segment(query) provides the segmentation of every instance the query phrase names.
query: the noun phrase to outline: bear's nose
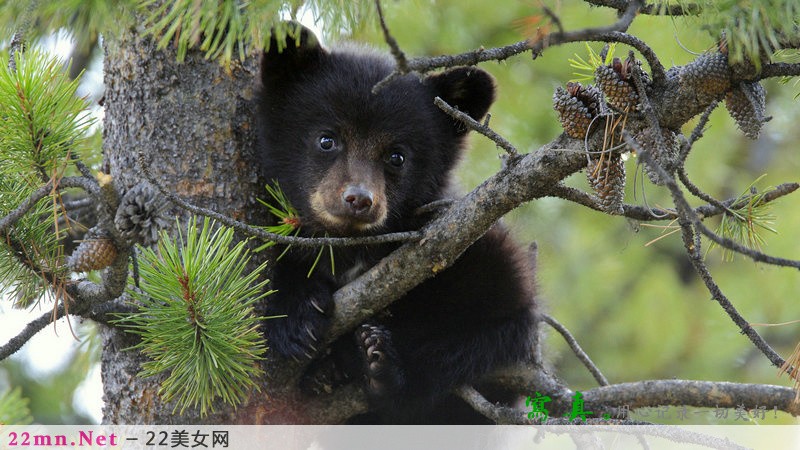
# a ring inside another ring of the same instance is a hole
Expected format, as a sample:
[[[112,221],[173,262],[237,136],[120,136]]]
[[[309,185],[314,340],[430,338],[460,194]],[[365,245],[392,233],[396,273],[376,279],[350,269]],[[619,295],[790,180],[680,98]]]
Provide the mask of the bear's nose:
[[[373,194],[369,190],[356,186],[350,186],[343,192],[342,197],[344,203],[356,214],[363,214],[369,211],[373,203]]]

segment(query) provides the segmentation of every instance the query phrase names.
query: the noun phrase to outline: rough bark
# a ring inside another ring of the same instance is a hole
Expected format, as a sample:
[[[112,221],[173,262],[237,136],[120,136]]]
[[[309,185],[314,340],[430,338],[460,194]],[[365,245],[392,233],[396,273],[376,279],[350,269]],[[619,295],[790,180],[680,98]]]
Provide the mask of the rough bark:
[[[254,160],[253,91],[257,62],[254,56],[242,63],[234,63],[229,71],[217,63],[205,59],[199,52],[190,52],[183,64],[177,62],[173,49],[157,50],[152,38],[143,37],[140,29],[123,29],[104,37],[105,54],[104,67],[105,95],[104,144],[105,170],[110,172],[120,193],[142,181],[142,173],[138,162],[140,153],[159,182],[168,189],[198,205],[210,208],[240,220],[252,222],[257,211],[255,199],[263,190],[252,168]],[[103,376],[106,406],[104,421],[108,423],[199,423],[197,413],[191,410],[180,415],[172,415],[173,405],[164,405],[157,398],[158,381],[137,377],[142,356],[137,351],[125,351],[135,342],[117,328],[104,328]],[[233,420],[235,413],[221,404],[216,414],[204,420],[210,421]],[[184,219],[188,216],[176,208],[175,215]]]

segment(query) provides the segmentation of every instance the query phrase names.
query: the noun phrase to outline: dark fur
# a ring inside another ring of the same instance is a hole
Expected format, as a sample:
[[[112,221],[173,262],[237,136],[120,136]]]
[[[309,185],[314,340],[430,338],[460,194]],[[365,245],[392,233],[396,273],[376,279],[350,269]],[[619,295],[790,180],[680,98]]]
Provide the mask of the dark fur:
[[[462,150],[467,129],[441,112],[432,102],[436,95],[480,120],[494,100],[494,82],[488,74],[477,68],[459,68],[423,78],[411,74],[398,78],[374,95],[371,88],[393,70],[393,59],[366,49],[352,47],[330,52],[321,48],[309,31],[302,29],[299,41],[278,53],[274,42],[263,58],[260,103],[262,176],[267,180],[276,180],[300,215],[303,235],[360,235],[419,229],[428,218],[413,214],[416,208],[446,196],[450,174]],[[375,419],[387,422],[441,421],[429,413],[454,386],[476,382],[492,369],[530,358],[535,333],[531,273],[502,226],[495,226],[450,268],[418,286],[357,330],[333,345],[332,353],[322,359],[316,342],[327,332],[334,291],[390,253],[397,245],[335,248],[335,276],[331,272],[326,253],[309,279],[306,275],[318,250],[293,248],[276,264],[272,282],[277,292],[268,299],[269,314],[287,314],[287,318],[266,321],[265,330],[271,349],[287,357],[315,359],[304,387],[320,391],[355,377],[365,378]],[[332,136],[336,144],[332,151],[322,151],[322,136]],[[402,167],[393,167],[389,158],[399,153],[405,158]]]

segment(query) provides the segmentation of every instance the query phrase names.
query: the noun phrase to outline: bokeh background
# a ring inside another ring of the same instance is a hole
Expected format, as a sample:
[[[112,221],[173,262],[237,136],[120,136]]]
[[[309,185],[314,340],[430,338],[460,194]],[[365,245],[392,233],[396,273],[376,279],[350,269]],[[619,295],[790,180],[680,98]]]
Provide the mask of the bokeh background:
[[[522,244],[537,242],[539,295],[548,312],[568,328],[612,383],[669,378],[790,385],[738,330],[701,283],[688,261],[673,223],[643,224],[603,214],[560,199],[544,198],[518,208],[504,219]],[[773,116],[758,140],[750,140],[738,131],[723,106],[714,111],[704,138],[697,143],[687,163],[688,176],[702,189],[720,199],[739,196],[753,184],[760,190],[800,178],[798,83],[767,80],[767,113]],[[77,340],[62,320],[43,331],[17,355],[0,364],[0,390],[20,386],[37,423],[97,423],[101,418],[98,333],[94,324],[72,322]],[[457,53],[477,48],[508,45],[526,38],[540,13],[539,2],[511,0],[473,1],[449,0],[384,2],[388,26],[409,57]],[[497,79],[498,99],[491,111],[491,126],[523,152],[534,151],[561,133],[551,100],[555,88],[576,77],[568,59],[588,55],[584,44],[572,44],[546,50],[536,61],[526,55],[480,65]],[[717,247],[706,254],[710,270],[726,295],[750,322],[776,324],[800,319],[800,278],[794,270],[757,264],[739,255],[729,262]],[[666,67],[684,64],[715,45],[716,39],[691,20],[640,16],[629,30],[654,49]],[[766,232],[763,250],[775,256],[800,259],[800,203],[794,194],[771,204],[776,234]],[[472,135],[471,148],[460,166],[457,181],[466,192],[500,168],[502,151],[482,136]],[[546,357],[556,373],[575,390],[587,390],[597,385],[556,332],[548,329]],[[617,20],[614,10],[590,7],[578,0],[544,1],[559,17],[566,30],[605,25]],[[650,184],[633,157],[627,163],[626,203],[670,206],[667,190]],[[0,300],[0,338],[4,343],[29,321],[51,307],[45,302],[33,311],[12,311],[9,299]],[[800,323],[757,328],[784,358],[790,355],[800,339]],[[354,31],[331,30],[318,23],[329,46],[344,39],[365,42],[386,49],[381,33],[373,23]],[[98,99],[102,94],[101,51],[85,73],[82,93]],[[713,410],[690,409],[690,424],[743,424],[731,410],[728,418],[716,418]],[[765,405],[768,415],[747,423],[784,424],[798,421]],[[68,36],[62,35],[43,44],[66,56],[71,51]],[[674,408],[662,418],[653,413],[640,419],[664,423],[681,423]],[[569,186],[589,189],[583,173],[568,178]],[[629,49],[619,44],[615,53],[624,57]],[[682,130],[689,135],[695,121]],[[708,221],[716,229],[718,217]]]

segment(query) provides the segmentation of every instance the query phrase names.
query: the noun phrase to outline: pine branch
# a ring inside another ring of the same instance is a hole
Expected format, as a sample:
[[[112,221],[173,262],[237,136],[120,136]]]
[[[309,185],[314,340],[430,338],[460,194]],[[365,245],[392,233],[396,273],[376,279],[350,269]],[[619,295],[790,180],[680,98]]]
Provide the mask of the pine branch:
[[[54,191],[53,184],[52,180],[37,189],[15,209],[0,219],[0,234],[4,233],[36,205],[37,202],[51,195]],[[69,188],[80,188],[95,196],[99,194],[99,189],[97,185],[93,180],[82,177],[65,177],[58,180],[56,188],[58,190]]]
[[[201,229],[194,220],[190,222],[185,237],[180,232],[176,241],[164,235],[158,244],[158,254],[149,248],[142,249],[141,289],[130,289],[129,293],[140,310],[116,321],[125,331],[139,335],[142,341],[133,347],[151,359],[142,364],[141,376],[146,377],[168,373],[160,385],[159,392],[164,402],[176,401],[175,410],[199,406],[201,417],[214,411],[214,400],[218,397],[230,406],[237,406],[251,389],[260,390],[255,380],[263,374],[257,363],[267,348],[257,327],[262,319],[253,315],[253,305],[271,293],[266,288],[267,280],[259,278],[266,264],[244,273],[250,257],[245,240],[233,245],[234,234],[232,228],[218,227],[206,218]]]
[[[645,151],[638,154],[641,159],[666,180],[665,186],[669,189],[678,212],[678,219],[682,232],[683,241],[691,262],[714,299],[721,305],[723,309],[740,329],[763,354],[777,367],[781,367],[785,362],[741,315],[727,298],[713,279],[704,262],[700,249],[699,235],[695,235],[693,227],[699,230],[705,229],[704,234],[716,242],[723,240],[705,227],[697,216],[691,209],[683,194],[672,176],[662,169],[652,158],[649,151]],[[776,264],[780,265],[791,265],[792,261],[783,261],[779,258],[774,258],[766,256],[756,258],[752,253],[763,254],[747,249],[742,249],[747,251],[742,253],[750,256],[755,260],[774,264],[786,262],[790,264]],[[738,244],[730,246],[719,243],[724,247],[738,252]],[[638,147],[629,136],[625,136],[626,141],[634,148]]]
[[[22,388],[18,386],[15,388],[7,387],[4,392],[0,393],[0,423],[7,425],[26,425],[33,422],[29,406],[29,399],[22,397]]]
[[[758,78],[760,80],[775,77],[783,77],[800,76],[800,63],[773,63],[764,65],[759,73]]]

